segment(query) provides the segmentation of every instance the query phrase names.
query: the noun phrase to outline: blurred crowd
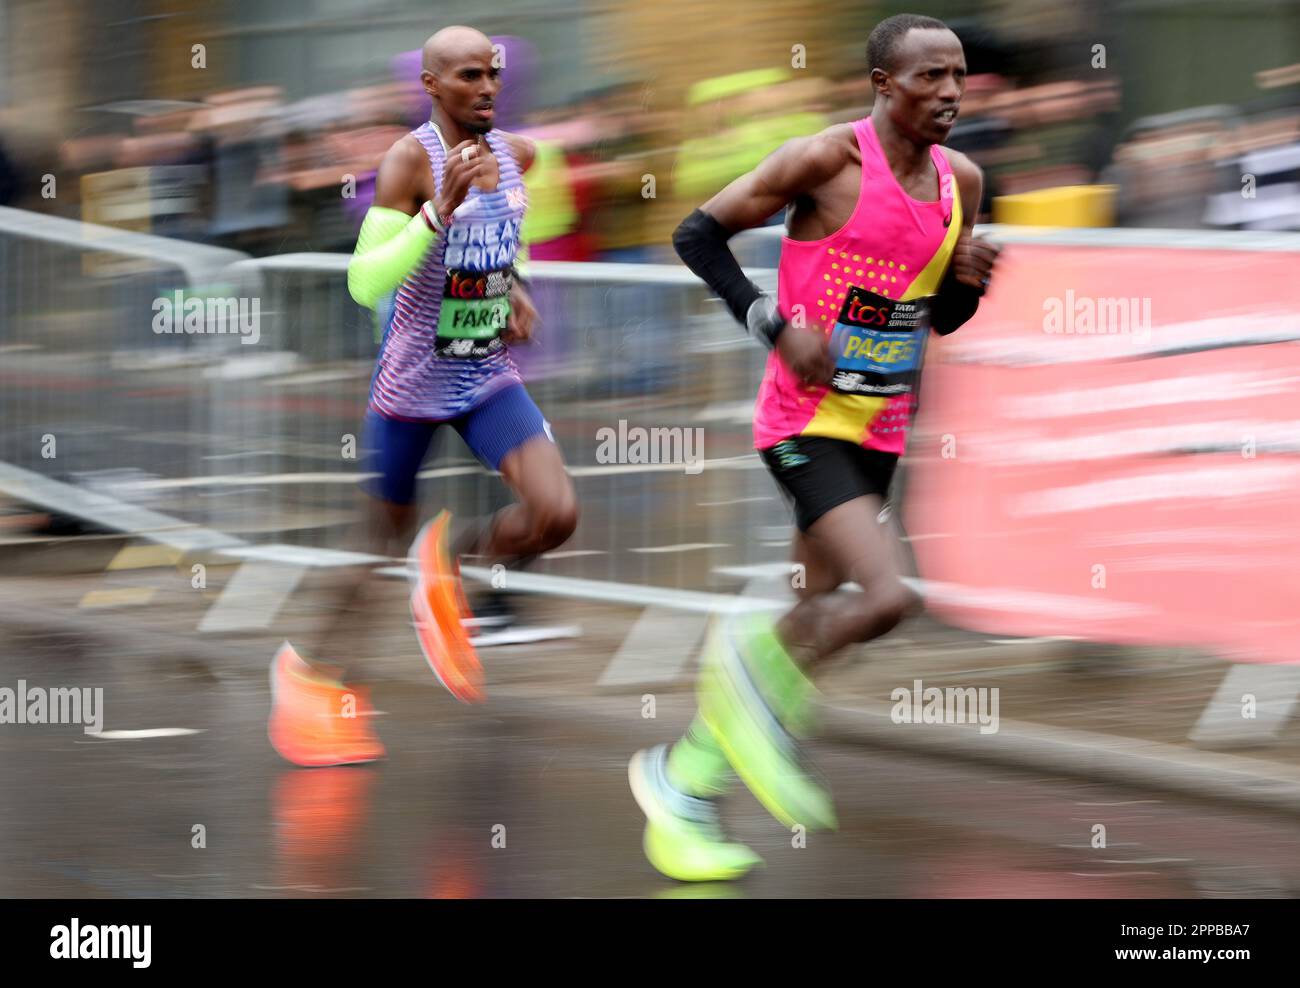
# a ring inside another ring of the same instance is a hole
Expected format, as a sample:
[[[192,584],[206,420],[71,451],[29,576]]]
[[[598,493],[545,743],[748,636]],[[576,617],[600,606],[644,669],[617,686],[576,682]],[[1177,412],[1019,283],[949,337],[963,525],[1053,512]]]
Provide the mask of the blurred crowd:
[[[0,133],[0,203],[266,255],[299,251],[349,251],[373,192],[374,171],[388,146],[428,117],[429,103],[418,82],[418,52],[394,57],[388,79],[292,102],[278,87],[263,86],[216,92],[196,101],[136,100],[94,107],[98,126],[61,144],[54,164],[17,160]],[[498,125],[536,138],[540,153],[528,179],[531,206],[525,233],[536,257],[544,259],[642,261],[667,259],[670,229],[691,209],[787,140],[870,112],[871,86],[865,70],[830,79],[795,68],[762,68],[705,79],[691,86],[680,105],[661,106],[648,83],[634,79],[612,80],[560,106],[529,107],[535,61],[521,38],[499,38],[508,55]],[[985,72],[971,75],[960,119],[948,143],[972,156],[987,173],[982,220],[999,219],[995,199],[1050,189],[1105,186],[1105,221],[1116,225],[1300,230],[1300,64],[1258,74],[1259,98],[1247,104],[1193,107],[1120,125],[1122,92],[1114,74],[1077,79],[1021,78]],[[37,172],[52,166],[61,184],[58,197],[43,198]]]

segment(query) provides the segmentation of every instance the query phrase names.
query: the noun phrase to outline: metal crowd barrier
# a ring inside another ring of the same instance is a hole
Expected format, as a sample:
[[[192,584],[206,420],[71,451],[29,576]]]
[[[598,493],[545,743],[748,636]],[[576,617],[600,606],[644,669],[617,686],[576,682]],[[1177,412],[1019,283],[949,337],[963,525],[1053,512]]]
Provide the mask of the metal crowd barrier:
[[[531,290],[541,316],[534,343],[514,352],[530,391],[550,423],[577,485],[583,518],[559,572],[595,578],[697,589],[734,582],[715,575],[717,568],[769,560],[773,549],[758,538],[781,525],[785,510],[756,467],[750,444],[749,405],[760,381],[764,351],[745,338],[691,273],[675,266],[533,262]],[[295,544],[337,546],[356,504],[354,476],[365,467],[363,412],[375,355],[375,317],[356,306],[346,292],[347,255],[302,254],[238,262],[236,269],[253,271],[264,287],[262,345],[268,353],[294,354],[297,362],[265,376],[232,375],[215,382],[210,393],[212,426],[222,434],[250,439],[249,456],[227,460],[219,488],[244,494],[227,498],[208,523],[224,530],[236,529],[252,503],[264,530]],[[453,431],[443,430],[436,455],[427,462],[421,481],[425,510],[446,506],[458,517],[482,519],[508,501],[500,481],[485,474]],[[619,437],[635,438],[635,429],[698,430],[703,445],[672,449],[702,461],[698,470],[686,463],[638,463],[636,449],[616,447]]]
[[[235,281],[230,265],[245,256],[235,251],[165,239],[0,207],[0,461],[89,487],[118,484],[130,479],[187,476],[198,470],[219,439],[212,434],[202,370],[239,345],[231,338],[214,334],[156,333],[159,299],[175,302],[175,293],[217,292],[254,298],[261,293],[256,283]],[[201,505],[187,508],[201,514]]]
[[[374,316],[353,303],[346,291],[346,255],[298,254],[255,260],[236,252],[4,209],[0,222],[0,461],[251,541],[338,548],[356,517],[356,475],[365,468],[364,401],[377,349]],[[749,414],[766,354],[741,334],[696,278],[677,266],[534,262],[532,291],[542,317],[535,344],[516,349],[516,359],[574,474],[583,510],[579,531],[552,568],[567,575],[699,589],[735,584],[716,570],[782,558],[786,511],[751,452]],[[437,452],[426,464],[421,484],[426,509],[447,506],[461,519],[484,518],[509,499],[501,483],[481,469],[453,431],[444,429]],[[227,321],[205,321],[205,333],[155,333],[158,300],[188,301],[227,298],[257,305],[256,342]],[[637,462],[637,430],[700,430],[703,445],[672,446],[701,464]]]
[[[300,254],[253,260],[237,252],[129,233],[0,208],[0,460],[253,541],[339,547],[355,515],[357,474],[365,467],[364,408],[377,345],[373,316],[354,304],[346,292],[346,255]],[[742,334],[697,279],[677,266],[535,262],[533,292],[542,317],[535,345],[516,349],[517,359],[577,481],[583,520],[554,571],[623,582],[697,589],[735,586],[734,568],[786,559],[790,515],[751,450],[749,420],[766,353]],[[500,482],[485,474],[451,430],[443,430],[441,445],[422,473],[425,508],[447,506],[460,518],[483,518],[508,500]],[[985,227],[1004,242],[1294,250],[1294,235],[1104,230],[1057,231]],[[257,342],[234,333],[155,333],[155,304],[179,291],[258,302]],[[636,429],[701,429],[703,467],[633,462]],[[734,238],[736,253],[766,287],[773,288],[782,230],[768,227]]]

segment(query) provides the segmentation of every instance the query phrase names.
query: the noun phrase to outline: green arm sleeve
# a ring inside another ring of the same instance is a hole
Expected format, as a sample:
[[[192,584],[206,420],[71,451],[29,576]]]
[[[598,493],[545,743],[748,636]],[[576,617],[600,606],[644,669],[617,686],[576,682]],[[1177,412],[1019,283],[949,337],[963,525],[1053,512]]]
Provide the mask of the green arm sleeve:
[[[364,220],[354,254],[348,265],[348,288],[353,299],[364,307],[374,309],[380,298],[397,288],[408,274],[415,270],[437,237],[419,213],[412,217],[398,210],[384,207],[371,207]]]

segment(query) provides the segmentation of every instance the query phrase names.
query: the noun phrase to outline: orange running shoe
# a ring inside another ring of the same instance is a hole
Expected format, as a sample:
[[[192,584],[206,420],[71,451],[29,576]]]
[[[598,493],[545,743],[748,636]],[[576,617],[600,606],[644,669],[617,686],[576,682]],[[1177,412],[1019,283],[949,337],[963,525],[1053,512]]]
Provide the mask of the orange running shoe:
[[[270,677],[273,698],[268,727],[268,737],[274,749],[289,762],[302,767],[316,767],[367,763],[384,757],[385,750],[369,723],[373,710],[367,691],[324,677],[301,658],[286,641],[277,652],[271,664]]]
[[[415,572],[411,604],[412,615],[418,641],[429,665],[441,684],[458,699],[466,703],[482,702],[485,698],[482,667],[462,621],[471,615],[463,594],[458,564],[450,557],[447,546],[451,515],[444,510],[421,530],[410,550]]]

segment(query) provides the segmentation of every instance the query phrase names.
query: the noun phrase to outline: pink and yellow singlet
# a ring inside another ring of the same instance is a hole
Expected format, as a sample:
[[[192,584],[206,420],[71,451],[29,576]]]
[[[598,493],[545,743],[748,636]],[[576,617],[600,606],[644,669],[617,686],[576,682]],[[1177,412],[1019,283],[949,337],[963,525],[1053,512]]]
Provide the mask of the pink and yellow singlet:
[[[902,455],[911,419],[930,324],[926,297],[937,293],[961,231],[962,211],[955,176],[939,145],[929,149],[939,176],[939,199],[928,202],[913,199],[894,178],[869,117],[853,123],[863,162],[858,201],[846,225],[828,237],[814,241],[796,241],[784,236],[778,272],[778,307],[787,320],[823,330],[831,339],[837,367],[830,386],[805,387],[774,350],[770,355],[756,405],[754,424],[755,447],[762,450],[793,436],[816,436],[841,439],[873,449]]]

